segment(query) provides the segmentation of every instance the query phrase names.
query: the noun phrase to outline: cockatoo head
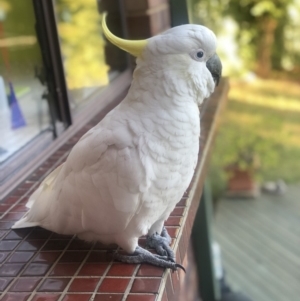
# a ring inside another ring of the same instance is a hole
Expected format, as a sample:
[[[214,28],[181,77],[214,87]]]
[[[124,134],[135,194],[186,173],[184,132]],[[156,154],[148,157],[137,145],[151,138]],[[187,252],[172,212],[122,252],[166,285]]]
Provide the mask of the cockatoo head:
[[[160,34],[145,40],[125,40],[117,37],[110,32],[106,25],[104,14],[102,25],[104,33],[108,40],[120,48],[137,57],[137,67],[141,67],[154,73],[157,72],[170,70],[174,76],[179,75],[186,81],[190,81],[195,86],[199,83],[203,86],[203,81],[207,87],[207,97],[212,92],[214,88],[218,83],[221,77],[222,65],[219,58],[216,53],[216,38],[214,33],[206,27],[199,25],[190,24],[174,27]]]

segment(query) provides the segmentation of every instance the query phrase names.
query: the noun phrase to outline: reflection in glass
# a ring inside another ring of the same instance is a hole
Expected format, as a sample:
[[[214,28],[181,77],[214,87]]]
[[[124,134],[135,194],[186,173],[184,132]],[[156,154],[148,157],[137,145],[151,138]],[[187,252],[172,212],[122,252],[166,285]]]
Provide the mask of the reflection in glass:
[[[57,16],[58,28],[58,33],[60,37],[64,68],[65,69],[71,109],[76,111],[84,104],[88,101],[88,97],[95,91],[108,85],[110,80],[114,78],[119,72],[109,66],[107,58],[108,53],[106,49],[106,42],[103,38],[101,24],[101,16],[98,11],[96,0],[55,0],[55,8]],[[123,65],[126,60],[123,57]]]
[[[41,97],[45,89],[35,76],[36,70],[42,66],[42,60],[34,28],[35,18],[31,0],[0,0],[0,138],[0,164],[42,132],[51,128],[47,102]]]

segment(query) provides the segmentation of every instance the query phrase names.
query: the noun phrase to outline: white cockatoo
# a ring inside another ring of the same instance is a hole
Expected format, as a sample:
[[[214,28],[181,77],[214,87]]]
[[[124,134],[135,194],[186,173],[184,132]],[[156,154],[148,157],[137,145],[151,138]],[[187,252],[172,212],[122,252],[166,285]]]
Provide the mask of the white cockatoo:
[[[198,157],[200,129],[199,110],[198,106],[212,93],[219,78],[222,66],[216,54],[216,38],[213,32],[204,26],[196,25],[184,25],[172,28],[163,33],[145,40],[131,41],[118,38],[108,30],[103,16],[103,29],[107,39],[120,48],[137,57],[132,83],[127,95],[119,105],[106,115],[104,119],[84,135],[73,148],[65,162],[50,173],[31,196],[27,204],[29,210],[22,219],[15,223],[14,228],[39,226],[61,234],[76,234],[79,238],[89,241],[99,241],[106,244],[115,243],[131,255],[115,254],[118,260],[135,263],[146,262],[173,269],[181,266],[175,263],[174,254],[169,246],[170,238],[164,226],[164,222],[182,197],[192,178]],[[157,250],[158,256],[138,246],[138,238],[147,234],[149,245]]]

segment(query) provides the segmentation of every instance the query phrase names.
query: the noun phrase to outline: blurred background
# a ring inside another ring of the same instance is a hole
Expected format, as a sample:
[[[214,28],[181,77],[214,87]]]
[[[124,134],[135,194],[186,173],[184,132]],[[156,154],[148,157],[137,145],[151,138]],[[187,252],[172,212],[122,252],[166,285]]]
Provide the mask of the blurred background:
[[[224,67],[224,75],[230,78],[230,90],[227,106],[223,114],[211,161],[210,178],[215,211],[214,235],[221,248],[223,261],[229,284],[236,290],[244,292],[251,300],[264,301],[299,300],[300,291],[300,130],[300,2],[295,0],[189,0],[189,12],[192,22],[206,25],[214,31],[218,38],[218,51]]]

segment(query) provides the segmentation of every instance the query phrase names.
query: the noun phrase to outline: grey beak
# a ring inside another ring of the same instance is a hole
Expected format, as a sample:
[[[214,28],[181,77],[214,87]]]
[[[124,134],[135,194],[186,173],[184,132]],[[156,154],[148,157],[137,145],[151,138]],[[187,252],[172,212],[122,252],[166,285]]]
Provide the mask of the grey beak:
[[[206,66],[211,73],[213,77],[214,81],[217,87],[217,85],[218,85],[222,75],[222,64],[218,55],[216,53],[206,62]]]

